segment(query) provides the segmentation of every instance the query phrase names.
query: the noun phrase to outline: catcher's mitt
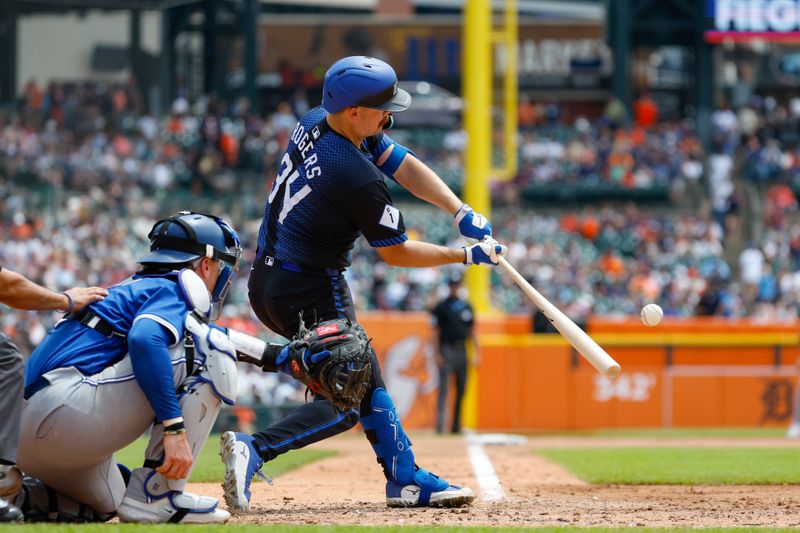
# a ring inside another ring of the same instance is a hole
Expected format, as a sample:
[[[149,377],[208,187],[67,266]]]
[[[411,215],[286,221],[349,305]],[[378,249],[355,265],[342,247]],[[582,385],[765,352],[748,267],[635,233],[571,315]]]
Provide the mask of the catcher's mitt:
[[[289,356],[284,360],[293,377],[307,385],[314,394],[321,395],[330,400],[337,409],[347,410],[357,406],[365,395],[371,376],[371,353],[369,337],[359,324],[346,319],[336,319],[320,322],[306,329],[302,321],[297,336],[286,347]]]

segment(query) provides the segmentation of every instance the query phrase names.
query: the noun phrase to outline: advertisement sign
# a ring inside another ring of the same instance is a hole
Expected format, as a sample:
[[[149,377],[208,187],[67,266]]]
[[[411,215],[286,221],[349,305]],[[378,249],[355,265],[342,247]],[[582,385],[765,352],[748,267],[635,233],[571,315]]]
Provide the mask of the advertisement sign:
[[[800,3],[796,0],[709,0],[707,12],[713,20],[713,29],[705,33],[707,42],[717,43],[730,40],[735,41],[751,40],[757,38],[772,41],[800,41]]]
[[[461,17],[442,17],[407,20],[366,18],[362,19],[345,19],[329,18],[323,21],[293,17],[273,17],[259,26],[259,68],[262,73],[279,73],[286,87],[299,80],[309,86],[319,83],[328,65],[345,55],[367,55],[390,61],[401,80],[427,80],[459,93],[463,60],[461,53],[463,28]],[[603,38],[603,26],[599,23],[545,23],[521,21],[519,27],[518,62],[517,66],[520,87],[587,88],[607,87],[612,69],[612,54]],[[495,74],[499,77],[507,67],[503,47],[495,46],[492,54]],[[241,61],[241,55],[235,53],[230,56],[233,62]],[[232,71],[240,65],[230,65]]]

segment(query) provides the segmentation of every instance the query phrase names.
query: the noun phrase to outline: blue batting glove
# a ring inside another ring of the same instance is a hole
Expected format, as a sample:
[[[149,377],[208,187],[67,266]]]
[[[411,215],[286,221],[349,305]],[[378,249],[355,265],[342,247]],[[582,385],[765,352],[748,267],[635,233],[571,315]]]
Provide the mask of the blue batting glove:
[[[499,257],[507,252],[507,247],[499,243],[491,237],[485,237],[481,242],[464,248],[465,252],[465,259],[464,264],[486,264],[497,265],[499,261]]]
[[[464,203],[454,216],[454,223],[457,227],[461,235],[471,244],[482,240],[486,237],[491,237],[492,233],[491,224],[485,217],[475,211],[468,205]]]

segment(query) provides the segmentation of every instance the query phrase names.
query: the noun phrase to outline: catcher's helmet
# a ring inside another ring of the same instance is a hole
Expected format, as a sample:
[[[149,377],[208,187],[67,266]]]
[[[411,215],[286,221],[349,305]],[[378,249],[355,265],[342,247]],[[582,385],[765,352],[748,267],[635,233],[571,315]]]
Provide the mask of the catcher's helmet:
[[[237,270],[242,251],[241,242],[232,227],[220,218],[209,215],[187,211],[181,211],[175,215],[157,222],[147,236],[151,240],[150,253],[138,262],[144,265],[154,264],[180,266],[203,257],[221,260],[224,264],[217,282],[212,293],[212,301],[219,303],[224,299],[230,286],[233,274]]]
[[[412,99],[408,92],[397,87],[397,77],[393,68],[384,61],[366,56],[350,56],[339,60],[331,66],[325,74],[322,105],[329,113],[336,113],[350,106],[368,107],[394,112],[402,111],[408,108]]]

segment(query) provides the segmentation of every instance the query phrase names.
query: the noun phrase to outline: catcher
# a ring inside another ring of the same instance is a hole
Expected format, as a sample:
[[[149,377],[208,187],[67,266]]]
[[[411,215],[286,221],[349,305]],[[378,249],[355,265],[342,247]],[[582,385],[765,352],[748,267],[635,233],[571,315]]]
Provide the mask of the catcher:
[[[105,521],[116,515],[124,522],[155,523],[223,523],[230,517],[214,498],[185,492],[186,481],[223,403],[235,402],[237,377],[234,347],[225,334],[208,323],[224,300],[239,263],[242,248],[237,234],[222,218],[184,211],[156,223],[149,235],[151,242],[150,254],[139,260],[143,268],[125,281],[110,288],[105,299],[68,314],[49,333],[27,361],[18,464],[28,476],[16,501],[29,521]],[[142,465],[132,472],[116,464],[114,454],[150,429],[150,440]]]

